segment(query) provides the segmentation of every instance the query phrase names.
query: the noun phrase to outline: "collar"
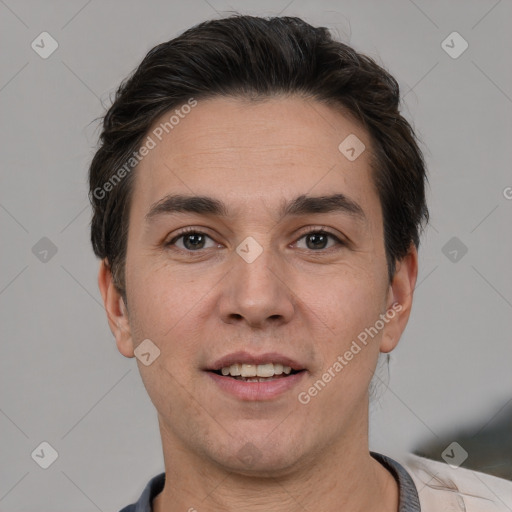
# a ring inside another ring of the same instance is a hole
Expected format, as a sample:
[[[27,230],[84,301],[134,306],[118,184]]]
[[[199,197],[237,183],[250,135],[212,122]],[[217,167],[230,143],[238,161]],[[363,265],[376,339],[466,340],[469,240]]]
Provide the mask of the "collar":
[[[409,474],[403,466],[393,459],[384,455],[370,451],[370,455],[388,469],[397,481],[399,488],[399,512],[421,512],[418,493],[414,482]],[[152,500],[163,490],[165,482],[165,473],[160,473],[149,481],[137,502],[122,509],[120,512],[152,512]]]

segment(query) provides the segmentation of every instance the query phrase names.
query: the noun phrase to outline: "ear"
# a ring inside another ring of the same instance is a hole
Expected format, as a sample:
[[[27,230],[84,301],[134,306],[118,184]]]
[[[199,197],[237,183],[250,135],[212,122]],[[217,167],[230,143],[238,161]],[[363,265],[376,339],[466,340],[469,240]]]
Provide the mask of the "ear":
[[[397,262],[397,267],[392,282],[389,287],[387,305],[388,317],[395,313],[393,317],[387,323],[382,335],[380,346],[380,352],[386,353],[392,351],[396,346],[407,324],[412,307],[413,295],[418,273],[418,254],[415,245],[411,244],[408,253],[401,261]]]
[[[126,357],[134,357],[134,350],[127,309],[123,299],[121,295],[114,285],[111,271],[106,260],[101,260],[98,276],[98,284],[103,300],[110,328],[116,340],[117,347],[120,353]]]

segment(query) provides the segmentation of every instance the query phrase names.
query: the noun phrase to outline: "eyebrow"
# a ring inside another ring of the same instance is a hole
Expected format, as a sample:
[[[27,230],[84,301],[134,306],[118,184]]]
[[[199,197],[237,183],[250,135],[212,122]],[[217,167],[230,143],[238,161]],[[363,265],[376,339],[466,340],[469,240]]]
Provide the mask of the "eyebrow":
[[[280,220],[288,216],[301,216],[315,214],[338,212],[345,214],[357,221],[363,223],[367,223],[367,218],[362,208],[358,203],[341,193],[331,195],[321,196],[311,196],[301,195],[288,202],[283,202],[279,214]],[[156,216],[178,213],[192,213],[200,215],[211,215],[221,217],[229,217],[229,209],[225,203],[216,198],[205,196],[194,196],[178,194],[171,194],[164,197],[152,205],[145,218],[149,224]]]

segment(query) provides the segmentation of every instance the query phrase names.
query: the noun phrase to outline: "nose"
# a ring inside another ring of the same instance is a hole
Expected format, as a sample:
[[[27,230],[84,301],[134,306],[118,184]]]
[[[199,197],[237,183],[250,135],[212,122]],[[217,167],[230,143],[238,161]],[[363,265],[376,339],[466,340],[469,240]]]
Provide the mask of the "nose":
[[[218,308],[222,320],[227,323],[245,323],[252,328],[263,328],[267,326],[276,326],[289,322],[293,316],[295,309],[294,294],[288,283],[286,267],[279,260],[278,256],[273,254],[270,248],[261,246],[254,254],[255,248],[249,244],[239,248],[240,252],[233,252],[233,265],[221,283],[222,288]],[[247,249],[245,255],[243,249]]]

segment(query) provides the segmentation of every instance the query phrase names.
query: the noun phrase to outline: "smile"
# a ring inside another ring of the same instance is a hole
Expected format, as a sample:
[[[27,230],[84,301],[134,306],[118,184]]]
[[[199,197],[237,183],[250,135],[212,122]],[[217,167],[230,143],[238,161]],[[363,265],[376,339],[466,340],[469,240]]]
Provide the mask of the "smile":
[[[292,370],[290,366],[285,366],[279,363],[274,363],[271,362],[263,364],[252,364],[236,363],[229,366],[225,366],[215,373],[220,375],[233,377],[235,379],[247,382],[262,382],[275,379],[276,378],[283,378],[292,373]],[[295,369],[293,372],[296,373]]]

